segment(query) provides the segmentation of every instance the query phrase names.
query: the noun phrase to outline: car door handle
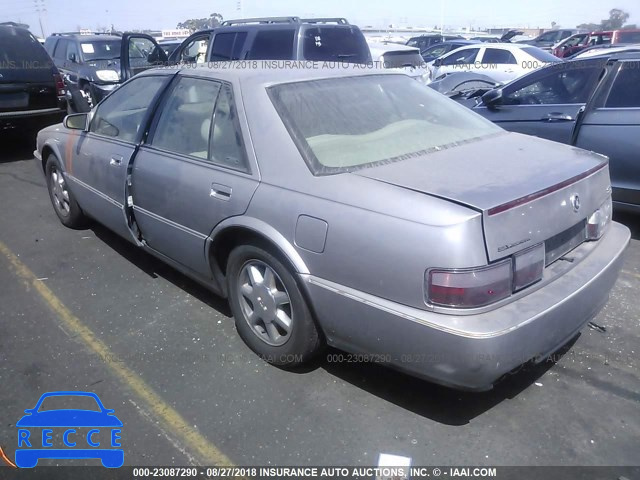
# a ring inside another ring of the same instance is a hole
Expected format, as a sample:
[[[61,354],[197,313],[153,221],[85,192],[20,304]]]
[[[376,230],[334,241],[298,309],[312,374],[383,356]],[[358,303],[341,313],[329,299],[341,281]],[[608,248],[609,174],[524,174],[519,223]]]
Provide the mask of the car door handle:
[[[543,120],[550,122],[572,121],[575,119],[570,115],[557,112],[553,112],[546,115]]]
[[[227,202],[230,198],[232,193],[232,188],[224,185],[213,183],[211,186],[210,197],[214,197]]]
[[[122,156],[118,155],[112,155],[110,161],[110,165],[113,166],[120,166],[122,162],[123,158]]]

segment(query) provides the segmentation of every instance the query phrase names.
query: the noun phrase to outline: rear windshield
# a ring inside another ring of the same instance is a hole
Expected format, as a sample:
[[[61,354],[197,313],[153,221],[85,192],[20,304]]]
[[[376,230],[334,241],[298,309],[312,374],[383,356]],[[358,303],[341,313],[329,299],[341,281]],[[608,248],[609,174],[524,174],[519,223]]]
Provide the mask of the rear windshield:
[[[426,154],[436,149],[480,138],[503,130],[464,107],[405,75],[370,75],[291,83],[270,87],[269,92],[275,106],[314,175],[336,174],[388,162],[399,161]]]
[[[418,51],[398,51],[396,52],[386,52],[383,56],[383,62],[384,68],[418,67],[422,66],[424,60]]]
[[[316,61],[339,61],[343,62],[364,64],[370,62],[370,52],[364,36],[358,28],[344,26],[336,27],[325,27],[319,26],[305,29],[303,41],[303,50],[302,55],[305,60]]]
[[[86,61],[107,60],[111,60],[119,58],[120,54],[121,42],[120,40],[102,40],[100,41],[83,41],[81,44],[82,55]]]
[[[620,31],[622,32],[618,32],[618,43],[640,43],[640,32],[628,32]]]
[[[32,34],[25,30],[0,27],[0,69],[25,68],[51,68],[51,60],[44,48]]]
[[[524,50],[523,51],[537,60],[547,63],[553,63],[561,61],[559,58],[546,51],[543,50],[536,47],[525,47],[521,49]]]

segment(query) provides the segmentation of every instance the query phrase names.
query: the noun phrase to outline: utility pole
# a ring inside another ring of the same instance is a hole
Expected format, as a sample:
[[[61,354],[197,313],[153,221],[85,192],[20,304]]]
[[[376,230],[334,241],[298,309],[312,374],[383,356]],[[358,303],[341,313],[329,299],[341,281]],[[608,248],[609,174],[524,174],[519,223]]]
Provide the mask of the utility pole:
[[[46,38],[45,31],[43,24],[43,20],[42,18],[44,13],[45,19],[47,11],[46,7],[45,0],[34,0],[35,9],[38,14],[39,22],[41,30],[42,38]]]

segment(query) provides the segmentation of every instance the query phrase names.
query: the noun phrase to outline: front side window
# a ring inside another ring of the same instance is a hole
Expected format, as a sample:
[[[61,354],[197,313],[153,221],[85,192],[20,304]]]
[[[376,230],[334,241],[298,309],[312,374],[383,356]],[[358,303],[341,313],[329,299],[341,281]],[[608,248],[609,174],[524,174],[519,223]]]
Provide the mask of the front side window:
[[[116,90],[98,106],[90,127],[91,132],[101,135],[129,142],[135,141],[141,128],[148,109],[155,97],[161,89],[167,78],[163,76],[147,76],[135,78]]]
[[[638,61],[629,61],[621,63],[623,64],[615,79],[604,107],[611,108],[640,107],[640,88],[637,87],[640,85],[640,65]]]
[[[457,65],[466,65],[473,64],[476,60],[479,50],[478,48],[473,48],[471,49],[467,49],[455,52],[452,53],[443,59],[442,65],[446,66]]]
[[[269,87],[269,93],[278,112],[314,175],[337,174],[369,166],[416,157],[424,157],[425,168],[429,167],[428,153],[436,149],[502,132],[500,128],[466,108],[404,75],[369,75],[292,83]]]
[[[214,108],[220,88],[219,82],[202,79],[183,77],[171,92],[169,97],[162,110],[151,144],[156,147],[172,152],[196,157],[204,159],[208,158],[209,141]]]
[[[510,51],[502,49],[492,48],[487,48],[483,56],[483,63],[490,64],[518,64],[514,56]]]
[[[596,74],[601,71],[601,67],[596,64],[587,65],[581,67],[577,64],[566,64],[567,68],[559,68],[564,65],[552,67],[543,75],[535,74],[535,82],[528,82],[512,91],[505,94],[502,103],[506,105],[564,104],[575,104],[586,103],[589,95],[595,86]]]
[[[204,36],[199,36],[190,41],[182,50],[180,54],[180,61],[187,63],[204,63],[206,60],[206,56],[209,40],[209,35],[202,35]]]
[[[274,30],[271,29],[267,30],[261,30],[256,33],[253,43],[247,57],[248,59],[267,60],[289,60],[293,59],[294,55],[293,49],[296,30],[292,29]]]

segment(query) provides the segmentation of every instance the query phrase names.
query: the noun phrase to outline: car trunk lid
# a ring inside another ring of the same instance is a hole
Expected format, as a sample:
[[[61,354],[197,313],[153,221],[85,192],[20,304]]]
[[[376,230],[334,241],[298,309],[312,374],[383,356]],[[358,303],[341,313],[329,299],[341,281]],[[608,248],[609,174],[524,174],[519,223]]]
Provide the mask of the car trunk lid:
[[[585,219],[603,203],[610,191],[607,159],[599,155],[573,147],[514,133],[501,133],[490,137],[401,161],[352,172],[358,175],[448,200],[482,212],[486,248],[490,262],[542,242],[546,242],[548,264],[584,239]]]

